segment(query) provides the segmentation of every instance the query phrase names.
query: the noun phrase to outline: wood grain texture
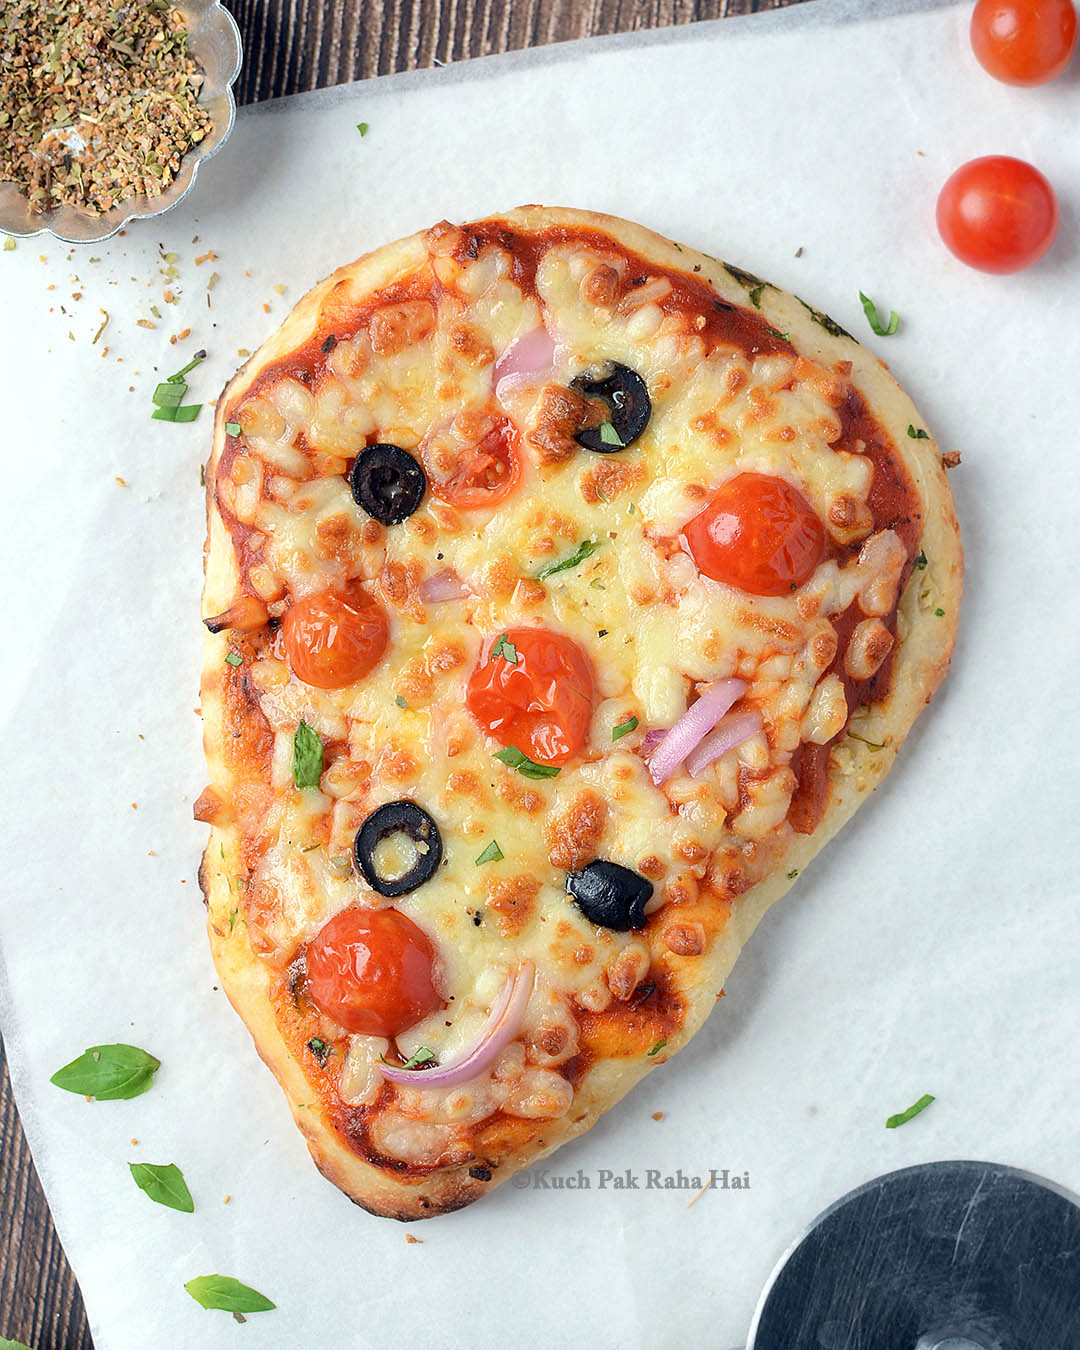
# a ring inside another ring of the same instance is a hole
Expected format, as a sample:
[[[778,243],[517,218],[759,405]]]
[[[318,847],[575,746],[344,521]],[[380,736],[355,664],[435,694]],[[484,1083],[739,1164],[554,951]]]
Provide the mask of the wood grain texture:
[[[781,7],[799,0],[384,0],[227,0],[243,34],[246,59],[237,87],[239,101],[246,103],[387,73],[448,64],[453,61],[582,37],[662,27]],[[94,1350],[80,1294],[54,1229],[15,1109],[0,1041],[0,1337],[21,1340],[39,1350]]]

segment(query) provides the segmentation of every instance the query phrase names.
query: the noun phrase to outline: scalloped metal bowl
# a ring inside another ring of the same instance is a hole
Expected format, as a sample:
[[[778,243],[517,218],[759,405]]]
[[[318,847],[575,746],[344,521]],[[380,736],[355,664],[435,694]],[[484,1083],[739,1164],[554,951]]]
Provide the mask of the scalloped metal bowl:
[[[22,238],[47,233],[69,244],[100,243],[134,220],[154,218],[162,215],[183,200],[193,187],[201,164],[219,151],[233,128],[236,109],[232,86],[242,67],[242,46],[240,32],[232,16],[218,0],[177,0],[176,7],[184,14],[189,34],[188,50],[206,75],[199,100],[213,118],[213,128],[205,139],[185,153],[176,177],[159,197],[150,198],[140,194],[121,201],[105,214],[93,215],[67,206],[42,214],[31,213],[25,196],[10,182],[0,183],[0,231]]]

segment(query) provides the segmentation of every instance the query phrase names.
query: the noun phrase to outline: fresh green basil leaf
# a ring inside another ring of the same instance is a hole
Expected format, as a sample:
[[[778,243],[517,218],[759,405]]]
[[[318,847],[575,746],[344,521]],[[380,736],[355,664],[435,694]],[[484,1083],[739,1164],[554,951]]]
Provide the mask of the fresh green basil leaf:
[[[154,404],[163,407],[176,407],[181,404],[188,388],[185,383],[181,381],[170,380],[157,385],[152,396]]]
[[[220,1310],[237,1313],[248,1313],[274,1309],[276,1305],[259,1292],[231,1277],[213,1274],[192,1279],[185,1283],[184,1288],[203,1308]]]
[[[916,429],[913,424],[909,424],[907,431],[908,436],[913,439],[929,439],[929,435],[927,431],[921,428]]]
[[[593,554],[603,541],[587,540],[582,543],[573,555],[562,560],[549,564],[536,573],[536,579],[543,580],[559,572],[576,567]]]
[[[511,664],[517,664],[519,659],[517,650],[515,645],[509,641],[508,635],[504,633],[497,640],[491,650],[489,660],[494,660],[501,656]]]
[[[175,1164],[161,1165],[142,1163],[130,1163],[129,1168],[137,1186],[142,1190],[156,1203],[187,1213],[194,1212],[194,1203],[180,1169]]]
[[[366,122],[361,122],[357,124],[357,129],[362,137],[366,136],[369,129],[369,124]]]
[[[191,404],[183,404],[172,410],[174,415],[170,420],[182,423],[192,422],[196,419],[201,411],[202,404],[196,403]]]
[[[919,555],[913,560],[913,566],[915,569],[922,570],[926,568],[928,561],[924,551],[920,550]]]
[[[610,420],[606,420],[599,425],[599,431],[601,442],[608,445],[624,448],[624,443]]]
[[[667,1038],[661,1038],[647,1051],[647,1057],[653,1057],[668,1044]]]
[[[79,1095],[93,1097],[98,1100],[130,1099],[147,1091],[161,1062],[140,1048],[121,1043],[90,1047],[80,1056],[54,1073],[49,1080],[56,1086]]]
[[[229,421],[224,424],[224,429],[227,435],[236,437],[240,436],[242,431],[241,425],[237,422],[233,421]]]
[[[510,767],[515,769],[524,776],[535,780],[552,778],[558,775],[561,767],[536,763],[527,757],[518,748],[511,746],[503,749],[495,753],[494,757]]]
[[[613,742],[632,732],[638,727],[639,723],[637,716],[631,716],[629,719],[615,726],[612,731],[611,736]]]
[[[318,735],[305,721],[301,720],[294,735],[292,767],[292,774],[295,787],[299,789],[318,787],[323,765],[323,745]]]
[[[890,318],[887,326],[883,325],[878,315],[875,303],[860,290],[859,297],[866,317],[874,333],[879,336],[893,335],[899,330],[900,318],[896,311],[890,311]]]
[[[386,1060],[385,1056],[379,1055],[382,1062],[394,1067],[404,1069],[414,1069],[421,1065],[435,1060],[435,1053],[425,1046],[421,1046],[402,1065],[395,1065],[390,1061]]]
[[[890,1116],[886,1121],[886,1128],[892,1129],[903,1125],[927,1108],[935,1099],[934,1095],[924,1094],[921,1098],[903,1112]]]
[[[243,658],[238,652],[232,651],[225,656],[225,661],[229,666],[237,667],[243,664]]]
[[[491,842],[475,860],[475,865],[481,865],[491,861],[503,860],[504,856],[496,840],[492,840]]]

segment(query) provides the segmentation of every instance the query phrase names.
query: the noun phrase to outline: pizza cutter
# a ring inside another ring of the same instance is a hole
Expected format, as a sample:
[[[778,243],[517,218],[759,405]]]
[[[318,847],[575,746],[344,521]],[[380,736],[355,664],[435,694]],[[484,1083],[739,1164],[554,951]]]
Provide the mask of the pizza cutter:
[[[891,1172],[855,1189],[825,1210],[781,1258],[761,1294],[745,1350],[1080,1350],[1080,1201],[1054,1182],[1007,1166],[977,1161],[940,1161]]]

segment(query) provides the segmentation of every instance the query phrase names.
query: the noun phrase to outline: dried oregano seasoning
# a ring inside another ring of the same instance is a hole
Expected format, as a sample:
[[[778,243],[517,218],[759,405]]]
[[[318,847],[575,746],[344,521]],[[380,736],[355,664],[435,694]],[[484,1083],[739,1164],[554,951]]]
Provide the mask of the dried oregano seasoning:
[[[96,215],[137,192],[156,198],[176,176],[183,154],[206,137],[213,121],[197,99],[204,78],[187,52],[187,37],[182,14],[162,0],[6,0],[0,8],[0,180],[13,181],[28,198],[33,212],[45,212],[67,203]]]

